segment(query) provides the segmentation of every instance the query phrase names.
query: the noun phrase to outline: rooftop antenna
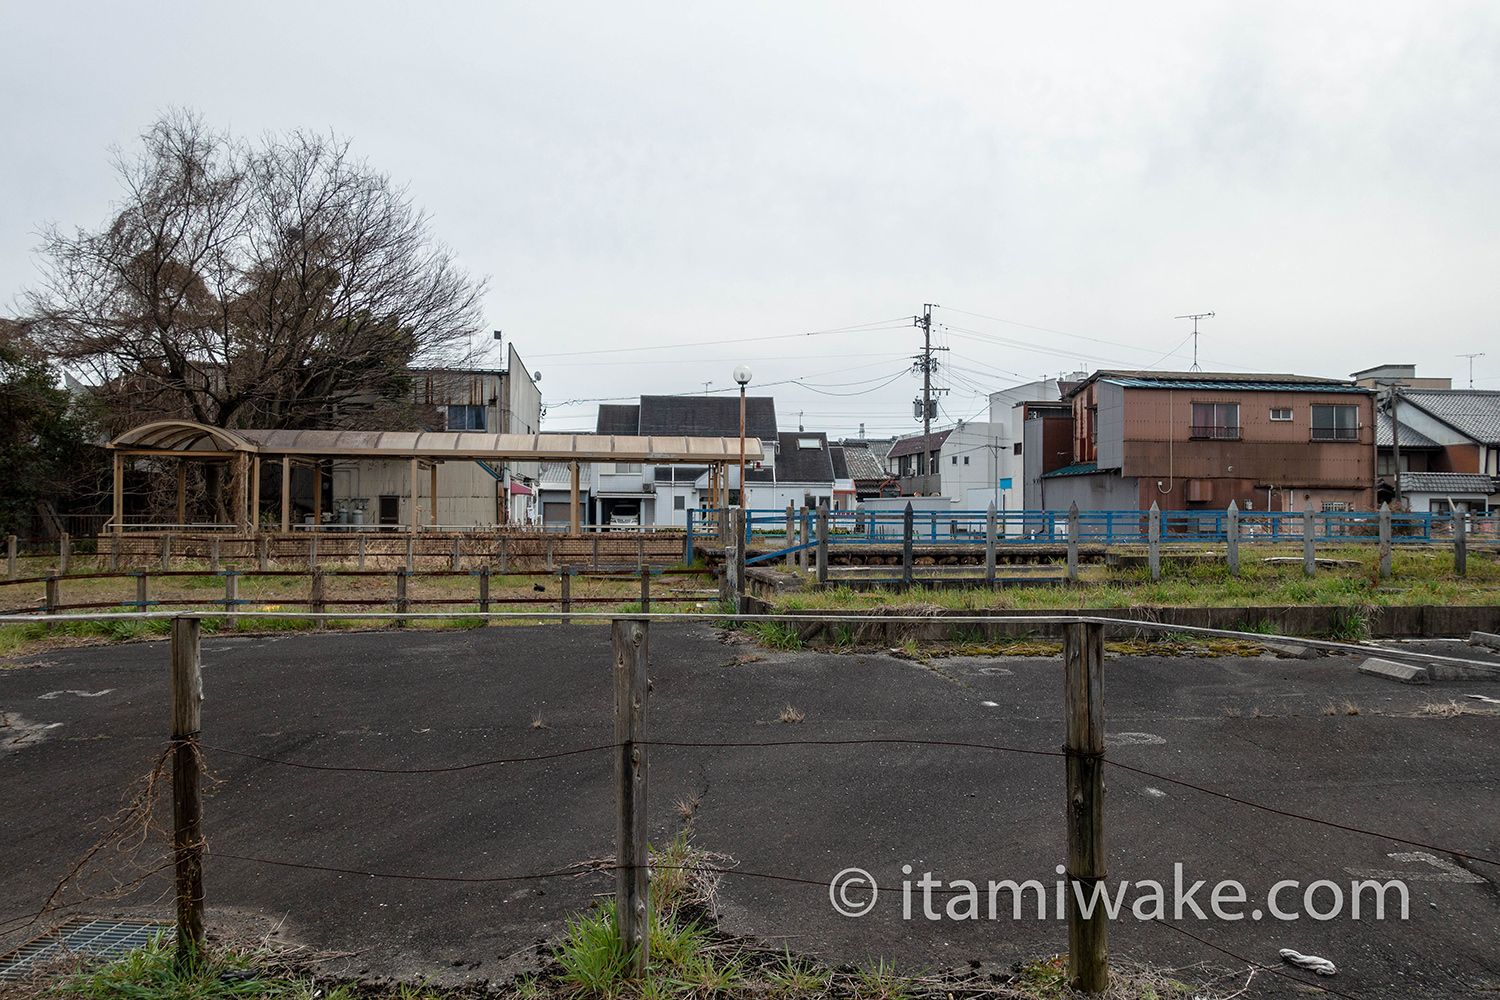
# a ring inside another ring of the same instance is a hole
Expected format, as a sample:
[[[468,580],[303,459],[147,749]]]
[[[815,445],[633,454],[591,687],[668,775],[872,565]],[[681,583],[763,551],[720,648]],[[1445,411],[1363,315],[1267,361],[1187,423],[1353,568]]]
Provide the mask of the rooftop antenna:
[[[1473,359],[1477,357],[1485,356],[1485,352],[1478,352],[1469,354],[1461,354],[1456,356],[1468,358],[1469,362],[1469,388],[1473,390]]]
[[[1198,361],[1198,339],[1199,335],[1198,320],[1205,318],[1211,318],[1215,315],[1212,311],[1200,314],[1190,314],[1173,317],[1179,319],[1186,318],[1194,320],[1194,326],[1192,334],[1193,340],[1193,361],[1190,371],[1201,371]]]
[[[803,418],[805,411],[799,410],[799,433],[804,432]]]
[[[712,381],[706,381],[703,383],[704,387],[704,394],[707,395],[709,387],[712,383]]]

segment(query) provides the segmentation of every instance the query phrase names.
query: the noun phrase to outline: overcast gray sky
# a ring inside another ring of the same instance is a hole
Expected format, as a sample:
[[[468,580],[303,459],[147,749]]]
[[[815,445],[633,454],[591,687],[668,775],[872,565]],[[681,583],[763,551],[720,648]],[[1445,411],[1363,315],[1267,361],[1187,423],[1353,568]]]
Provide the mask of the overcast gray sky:
[[[128,150],[163,109],[180,104],[243,136],[298,127],[335,132],[408,189],[470,271],[492,277],[486,316],[540,373],[550,429],[591,429],[599,398],[733,389],[732,367],[749,363],[760,391],[775,394],[781,426],[870,434],[908,433],[920,380],[908,368],[921,340],[909,317],[936,302],[945,418],[981,417],[986,391],[1060,371],[1128,366],[1186,369],[1192,360],[1187,313],[1215,311],[1202,325],[1201,367],[1342,376],[1380,362],[1418,363],[1420,374],[1466,380],[1472,351],[1476,387],[1500,388],[1500,183],[1500,5],[1492,3],[1100,4],[740,4],[18,3],[0,0],[0,107],[7,150],[0,164],[0,302],[38,280],[33,250],[42,223],[100,227],[120,193],[109,147]]]

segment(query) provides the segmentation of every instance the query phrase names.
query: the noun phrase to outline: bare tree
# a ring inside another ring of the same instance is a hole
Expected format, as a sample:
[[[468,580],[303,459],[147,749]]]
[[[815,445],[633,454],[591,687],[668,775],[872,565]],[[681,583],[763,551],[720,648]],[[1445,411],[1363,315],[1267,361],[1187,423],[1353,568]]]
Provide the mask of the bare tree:
[[[119,426],[159,417],[182,417],[217,426],[312,427],[369,426],[385,406],[409,395],[408,365],[459,363],[479,322],[484,281],[473,280],[431,234],[428,217],[413,205],[406,191],[352,155],[347,142],[297,131],[252,145],[211,129],[193,112],[175,111],[154,124],[135,159],[115,158],[127,194],[113,219],[100,231],[44,232],[44,285],[29,297],[34,327],[47,350],[98,382]]]

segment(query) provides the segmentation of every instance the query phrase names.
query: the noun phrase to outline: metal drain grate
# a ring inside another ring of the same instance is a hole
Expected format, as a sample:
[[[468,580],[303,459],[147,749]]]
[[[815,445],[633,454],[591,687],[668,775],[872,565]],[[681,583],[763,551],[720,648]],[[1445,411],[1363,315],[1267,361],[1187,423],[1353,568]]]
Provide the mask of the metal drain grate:
[[[174,932],[172,925],[159,922],[76,917],[0,958],[0,980],[19,979],[39,967],[67,954],[86,954],[96,957],[116,957],[128,951],[145,946],[155,934],[161,933],[170,938]]]

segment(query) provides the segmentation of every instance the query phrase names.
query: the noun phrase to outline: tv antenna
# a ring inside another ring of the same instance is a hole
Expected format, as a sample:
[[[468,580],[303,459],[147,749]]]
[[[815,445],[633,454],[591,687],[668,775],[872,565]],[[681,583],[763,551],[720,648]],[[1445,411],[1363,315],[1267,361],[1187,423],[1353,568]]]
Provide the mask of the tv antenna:
[[[1476,352],[1478,353],[1460,354],[1456,356],[1468,358],[1469,362],[1469,388],[1473,390],[1473,359],[1477,357],[1485,356],[1485,352]]]
[[[704,395],[708,395],[709,386],[713,385],[712,381],[703,381],[704,391]]]
[[[1215,314],[1211,311],[1206,313],[1181,315],[1173,318],[1181,319],[1185,318],[1194,320],[1194,327],[1192,332],[1193,342],[1193,361],[1190,371],[1201,371],[1198,361],[1198,339],[1199,335],[1198,320],[1205,318],[1212,318]]]

